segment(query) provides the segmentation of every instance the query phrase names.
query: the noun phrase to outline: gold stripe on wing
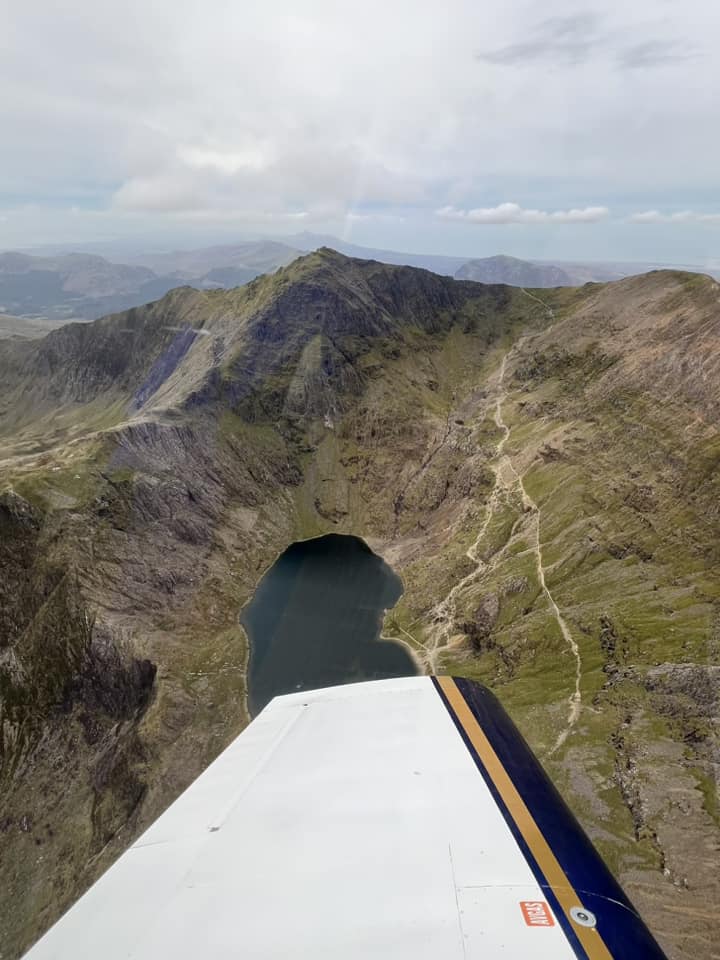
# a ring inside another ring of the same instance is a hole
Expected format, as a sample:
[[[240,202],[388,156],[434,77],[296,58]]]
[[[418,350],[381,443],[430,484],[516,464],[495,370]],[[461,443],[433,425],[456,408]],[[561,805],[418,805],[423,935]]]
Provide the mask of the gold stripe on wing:
[[[582,901],[575,892],[561,866],[511,779],[453,679],[449,677],[437,677],[437,682],[457,719],[488,773],[540,868],[547,882],[568,918],[570,909],[582,905]],[[612,955],[597,930],[573,924],[573,930],[590,960],[613,960]]]

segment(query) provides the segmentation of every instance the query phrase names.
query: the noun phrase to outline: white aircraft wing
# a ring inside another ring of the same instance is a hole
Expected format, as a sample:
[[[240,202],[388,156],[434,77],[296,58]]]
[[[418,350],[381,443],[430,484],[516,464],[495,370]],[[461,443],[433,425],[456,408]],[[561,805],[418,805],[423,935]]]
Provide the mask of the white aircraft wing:
[[[662,959],[664,955],[603,864],[500,705],[486,689],[468,681],[419,677],[355,684],[276,698],[191,786],[26,955],[27,960],[232,960],[236,958],[342,960],[457,960]]]

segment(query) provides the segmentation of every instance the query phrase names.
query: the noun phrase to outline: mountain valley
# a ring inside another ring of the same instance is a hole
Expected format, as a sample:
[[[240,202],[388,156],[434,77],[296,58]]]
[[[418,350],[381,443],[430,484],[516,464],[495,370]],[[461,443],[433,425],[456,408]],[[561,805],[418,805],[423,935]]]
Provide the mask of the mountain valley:
[[[19,955],[247,724],[248,641],[238,617],[265,572],[292,542],[336,532],[358,535],[401,576],[405,592],[384,620],[383,635],[404,644],[422,670],[475,677],[495,690],[671,959],[711,960],[718,940],[720,829],[720,431],[720,286],[712,277],[660,270],[610,283],[546,289],[458,280],[414,268],[353,259],[324,247],[233,289],[174,288],[159,300],[84,324],[70,323],[40,339],[0,340],[0,856],[6,881],[0,900],[3,960]]]

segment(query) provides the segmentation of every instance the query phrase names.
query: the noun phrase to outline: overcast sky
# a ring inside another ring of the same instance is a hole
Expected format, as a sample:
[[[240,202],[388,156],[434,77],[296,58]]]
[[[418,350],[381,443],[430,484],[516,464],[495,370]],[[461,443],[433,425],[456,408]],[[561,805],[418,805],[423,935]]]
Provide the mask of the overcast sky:
[[[720,127],[718,120],[720,5],[714,0],[604,0],[588,7],[574,0],[354,0],[115,0],[0,0],[0,248],[133,237],[140,247],[154,237],[181,244],[260,233],[329,232],[360,243],[417,251],[477,255],[501,252],[534,257],[657,260],[681,263],[720,262]]]

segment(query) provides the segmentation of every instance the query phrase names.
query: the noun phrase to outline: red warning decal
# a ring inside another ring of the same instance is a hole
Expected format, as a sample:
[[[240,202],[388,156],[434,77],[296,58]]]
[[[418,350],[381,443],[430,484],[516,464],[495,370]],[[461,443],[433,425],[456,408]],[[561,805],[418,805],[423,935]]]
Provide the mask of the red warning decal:
[[[554,926],[555,922],[548,906],[544,901],[520,901],[520,905],[526,924],[532,927],[550,927]]]

